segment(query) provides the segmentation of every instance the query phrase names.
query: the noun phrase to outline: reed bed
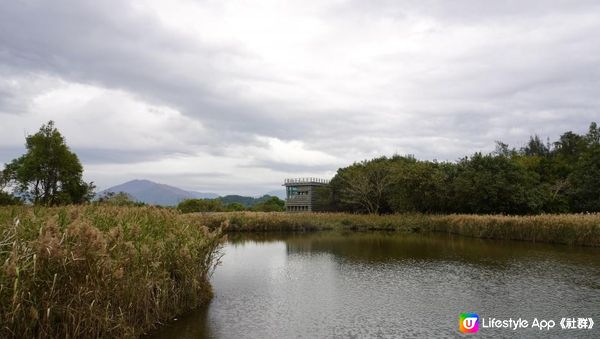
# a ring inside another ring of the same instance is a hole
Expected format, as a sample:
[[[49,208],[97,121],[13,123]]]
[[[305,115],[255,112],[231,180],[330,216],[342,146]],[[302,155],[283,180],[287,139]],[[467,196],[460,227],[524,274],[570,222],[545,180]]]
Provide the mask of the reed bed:
[[[135,337],[152,329],[162,322],[205,303],[211,298],[212,293],[208,278],[218,261],[223,237],[221,226],[204,227],[199,221],[182,216],[177,211],[150,207],[73,206],[60,208],[8,207],[0,208],[0,337],[36,338]]]
[[[587,246],[600,246],[600,214],[574,214],[522,216],[486,215],[439,215],[417,214],[365,215],[338,213],[282,213],[237,212],[233,213],[202,213],[190,214],[189,217],[200,220],[208,226],[216,227],[225,221],[229,221],[228,231],[268,232],[272,231],[283,232],[289,231],[294,232],[326,230],[350,230],[359,231],[374,230],[416,232],[441,232],[479,238],[528,241]]]
[[[443,232],[479,238],[514,240],[585,246],[600,246],[600,214],[569,214],[553,215],[548,214],[544,215],[522,216],[487,215],[455,215],[431,216],[431,231],[438,232]]]
[[[329,230],[345,230],[364,231],[368,230],[409,231],[420,231],[424,222],[428,220],[423,214],[372,215],[339,213],[296,213],[274,212],[213,212],[211,213],[195,213],[186,215],[193,219],[200,220],[204,224],[210,227],[216,227],[224,222],[228,223],[228,232],[295,232]]]

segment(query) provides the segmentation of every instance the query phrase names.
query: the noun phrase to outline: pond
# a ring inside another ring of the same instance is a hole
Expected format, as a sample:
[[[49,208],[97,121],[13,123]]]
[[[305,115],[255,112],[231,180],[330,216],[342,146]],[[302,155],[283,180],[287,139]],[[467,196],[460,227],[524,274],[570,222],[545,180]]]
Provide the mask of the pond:
[[[279,338],[452,337],[460,336],[458,319],[461,313],[477,313],[480,319],[478,337],[541,337],[600,338],[600,249],[519,242],[485,240],[446,235],[434,235],[360,232],[348,233],[321,232],[300,234],[233,234],[224,248],[222,262],[211,279],[215,296],[210,304],[165,326],[153,334],[152,338]],[[504,320],[521,318],[528,321],[528,327],[515,330],[506,328],[483,328],[482,320],[491,318]],[[562,329],[559,322],[564,318],[592,318],[596,323],[592,329]],[[540,324],[542,320],[556,322],[553,329],[542,329],[531,325],[536,318]]]

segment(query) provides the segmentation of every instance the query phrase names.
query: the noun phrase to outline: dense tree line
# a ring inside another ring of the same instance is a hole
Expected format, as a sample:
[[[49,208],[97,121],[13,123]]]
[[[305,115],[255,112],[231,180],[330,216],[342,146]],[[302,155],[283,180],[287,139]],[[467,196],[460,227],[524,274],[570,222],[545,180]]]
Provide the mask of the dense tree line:
[[[518,150],[498,141],[496,150],[489,154],[477,153],[454,162],[421,161],[409,156],[382,157],[357,163],[339,170],[328,186],[319,190],[319,201],[323,210],[365,213],[421,212],[426,213],[484,213],[525,214],[580,212],[600,212],[600,128],[592,122],[586,135],[566,132],[555,142],[544,142],[537,136],[532,136],[526,145]]]

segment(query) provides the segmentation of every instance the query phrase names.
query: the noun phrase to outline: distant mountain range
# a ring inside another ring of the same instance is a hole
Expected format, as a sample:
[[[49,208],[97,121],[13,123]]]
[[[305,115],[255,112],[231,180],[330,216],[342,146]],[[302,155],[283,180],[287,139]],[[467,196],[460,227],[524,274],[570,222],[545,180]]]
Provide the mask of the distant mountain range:
[[[142,180],[136,179],[125,183],[108,188],[98,193],[97,196],[101,196],[108,192],[112,192],[116,193],[123,192],[131,196],[133,200],[155,205],[174,206],[183,200],[190,199],[214,199],[219,198],[226,204],[236,202],[249,207],[266,200],[271,196],[276,196],[282,199],[286,198],[284,190],[278,191],[271,191],[259,198],[237,195],[229,195],[222,197],[214,193],[207,193],[192,191],[188,191],[172,186],[158,183],[147,180]]]
[[[113,193],[123,192],[129,194],[134,200],[143,202],[149,204],[168,206],[172,206],[176,205],[183,200],[195,198],[206,198],[211,199],[218,198],[220,195],[213,193],[205,193],[192,191],[188,191],[169,185],[157,183],[147,180],[138,180],[136,179],[107,189],[98,193],[98,197],[107,192],[115,192]]]

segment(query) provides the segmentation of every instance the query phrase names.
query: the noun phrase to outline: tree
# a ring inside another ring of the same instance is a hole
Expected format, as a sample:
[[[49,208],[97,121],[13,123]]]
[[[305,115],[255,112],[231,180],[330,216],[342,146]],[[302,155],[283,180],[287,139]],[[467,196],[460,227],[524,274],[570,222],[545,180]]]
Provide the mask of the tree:
[[[456,212],[471,213],[494,213],[517,214],[539,213],[545,202],[543,193],[540,189],[538,175],[508,158],[502,156],[484,155],[477,153],[470,158],[464,158],[459,163],[456,177],[453,182],[453,190]]]
[[[335,208],[333,204],[334,198],[333,200],[332,189],[328,184],[323,186],[319,186],[314,189],[313,193],[315,198],[314,200],[313,211],[318,211],[322,212],[327,211],[335,211]]]
[[[90,201],[93,196],[93,191],[95,187],[91,182],[87,183],[82,180],[83,168],[76,154],[70,151],[63,137],[55,127],[53,121],[49,121],[47,124],[43,125],[37,133],[26,137],[26,154],[5,165],[3,174],[9,184],[18,195],[35,204],[48,205],[55,205],[72,203],[77,204]]]
[[[333,191],[342,206],[351,209],[372,214],[377,214],[383,212],[388,208],[387,203],[388,194],[392,186],[392,178],[391,171],[387,158],[383,157],[369,161],[365,161],[353,165],[347,168],[339,170],[331,184]]]
[[[544,144],[542,140],[538,137],[540,136],[534,135],[536,136],[531,136],[529,141],[527,145],[524,147],[522,151],[525,155],[530,156],[548,156],[550,151],[548,146]]]
[[[597,126],[596,122],[592,122],[589,127],[588,134],[587,132],[586,138],[589,146],[598,145],[600,144],[600,127]]]
[[[239,211],[243,211],[246,210],[246,207],[240,203],[238,202],[232,202],[234,203],[227,204],[225,210],[229,212]]]
[[[448,204],[448,197],[454,166],[446,163],[436,163],[423,161],[409,164],[398,168],[395,172],[395,177],[393,189],[394,194],[390,198],[391,207],[394,212],[445,212]]]
[[[182,201],[178,204],[177,209],[183,213],[204,212],[222,212],[225,208],[221,200],[217,199],[188,199]]]
[[[117,193],[108,191],[110,192],[106,192],[99,197],[97,202],[101,204],[106,204],[120,206],[142,206],[146,205],[144,202],[136,201],[134,197],[127,193],[121,191]]]
[[[268,199],[268,200],[261,202],[257,204],[253,207],[253,210],[257,211],[266,212],[277,212],[284,211],[285,203],[285,202],[277,197],[273,196]]]
[[[569,178],[572,188],[570,193],[572,202],[571,209],[576,212],[600,212],[600,145],[595,145],[581,157],[580,161],[576,165],[574,171],[570,174]]]

